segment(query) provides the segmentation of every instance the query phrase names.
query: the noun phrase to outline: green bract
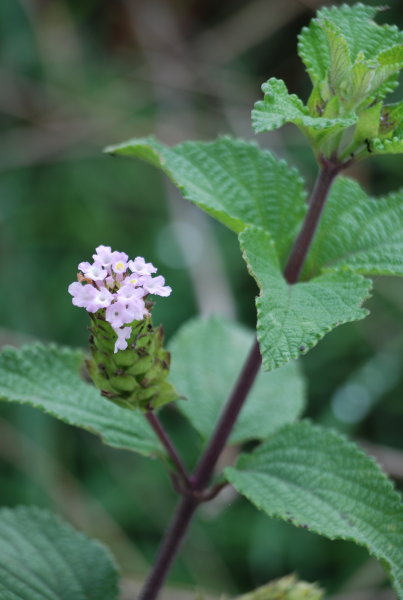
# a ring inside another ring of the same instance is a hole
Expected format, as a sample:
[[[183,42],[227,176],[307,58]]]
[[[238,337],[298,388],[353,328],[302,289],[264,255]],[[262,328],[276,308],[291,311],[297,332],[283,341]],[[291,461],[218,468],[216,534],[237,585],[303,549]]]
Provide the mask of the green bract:
[[[134,409],[141,408],[145,410],[154,409],[178,398],[173,386],[167,381],[169,370],[170,356],[163,346],[163,332],[162,327],[154,328],[149,317],[139,321],[134,321],[130,324],[132,331],[128,340],[128,348],[114,353],[116,335],[112,327],[104,318],[101,310],[91,315],[90,340],[91,358],[87,362],[88,371],[93,381],[104,396],[122,407]]]
[[[321,9],[308,27],[304,28],[299,38],[299,53],[311,78],[313,89],[306,106],[295,94],[289,94],[284,82],[272,78],[263,85],[264,100],[257,102],[252,115],[255,132],[272,131],[287,122],[295,123],[309,139],[317,156],[335,157],[346,162],[352,158],[361,158],[371,153],[399,153],[403,151],[402,121],[401,105],[383,105],[383,98],[396,87],[398,74],[403,66],[403,33],[393,26],[376,24],[373,20],[379,8],[355,4]]]

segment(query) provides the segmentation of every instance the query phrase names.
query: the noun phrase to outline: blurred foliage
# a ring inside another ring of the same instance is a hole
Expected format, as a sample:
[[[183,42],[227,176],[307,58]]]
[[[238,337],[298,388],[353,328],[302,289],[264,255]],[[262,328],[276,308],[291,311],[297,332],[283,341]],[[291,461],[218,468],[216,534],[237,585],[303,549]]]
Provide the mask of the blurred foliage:
[[[159,266],[175,293],[155,306],[156,321],[163,323],[168,336],[196,312],[234,317],[253,327],[255,322],[254,297],[257,291],[242,261],[235,236],[185,203],[155,170],[140,163],[102,156],[104,145],[153,133],[169,144],[188,139],[208,139],[225,132],[251,139],[250,108],[261,97],[260,84],[270,76],[284,78],[290,90],[306,98],[308,80],[296,55],[296,35],[322,3],[315,0],[221,0],[146,0],[1,0],[0,5],[0,188],[1,343],[17,344],[32,338],[85,346],[87,321],[84,312],[73,307],[66,291],[79,261],[89,260],[96,245],[107,244],[132,256],[140,254]],[[175,496],[162,465],[104,447],[93,435],[67,427],[26,407],[0,407],[0,480],[2,505],[35,504],[61,511],[75,524],[108,543],[126,573],[137,579],[144,577],[175,504]],[[306,581],[316,581],[343,600],[349,600],[355,590],[383,587],[386,579],[362,550],[346,542],[330,542],[286,524],[269,520],[227,489],[213,502],[202,507],[169,581],[234,596],[294,570]],[[403,383],[402,280],[384,278],[377,280],[369,319],[337,329],[303,359],[310,392],[308,415],[364,441],[400,486],[403,480]],[[372,193],[384,193],[402,185],[401,156],[377,158],[357,166],[352,174]],[[259,141],[300,168],[311,186],[315,173],[313,158],[298,132],[288,129],[260,137]],[[195,437],[176,412],[168,410],[165,419],[191,466],[200,451]],[[379,21],[403,24],[400,0],[389,0],[390,10],[381,13]],[[234,459],[230,450],[223,460]]]

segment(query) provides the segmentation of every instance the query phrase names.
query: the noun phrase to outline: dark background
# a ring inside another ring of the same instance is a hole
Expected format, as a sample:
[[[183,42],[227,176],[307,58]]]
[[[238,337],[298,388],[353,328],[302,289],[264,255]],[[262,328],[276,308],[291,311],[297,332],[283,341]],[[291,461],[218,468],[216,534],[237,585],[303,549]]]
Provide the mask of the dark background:
[[[2,281],[0,342],[17,344],[34,339],[86,346],[86,312],[73,307],[66,286],[75,279],[77,262],[90,259],[96,245],[104,244],[154,262],[174,289],[172,296],[156,304],[155,321],[163,322],[168,337],[195,313],[224,315],[254,327],[256,289],[243,264],[235,236],[180,198],[176,190],[155,170],[139,162],[103,156],[104,145],[154,133],[169,145],[185,139],[211,139],[224,132],[252,140],[250,109],[261,96],[260,84],[271,76],[284,78],[290,90],[307,99],[310,83],[296,52],[296,35],[324,2],[292,0],[202,0],[0,0],[0,276]],[[162,466],[106,447],[90,435],[63,425],[28,408],[1,406],[0,421],[0,484],[2,505],[35,504],[55,509],[76,525],[109,544],[128,578],[143,579],[176,500]],[[383,599],[382,593],[369,590],[388,585],[381,570],[362,549],[346,542],[330,542],[259,514],[243,500],[225,494],[203,508],[194,524],[185,549],[172,572],[171,583],[231,594],[242,593],[275,577],[295,571],[303,578],[320,581],[334,597],[350,600]],[[372,313],[367,320],[338,328],[302,361],[309,383],[308,416],[348,433],[369,447],[400,487],[403,479],[402,331],[403,289],[401,279],[379,278],[368,306]],[[299,167],[311,187],[316,170],[310,150],[296,129],[289,127],[259,137],[258,141]],[[382,194],[403,185],[401,156],[370,159],[351,172],[371,193]],[[167,417],[190,466],[199,449],[174,411]],[[390,10],[381,13],[378,21],[403,24],[403,7],[398,0],[389,2]]]

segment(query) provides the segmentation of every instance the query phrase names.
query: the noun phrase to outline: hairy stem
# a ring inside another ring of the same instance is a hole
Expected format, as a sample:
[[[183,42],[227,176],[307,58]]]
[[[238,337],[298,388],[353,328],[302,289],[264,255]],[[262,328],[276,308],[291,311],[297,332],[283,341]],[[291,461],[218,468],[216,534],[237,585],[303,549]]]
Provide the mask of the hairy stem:
[[[261,357],[257,340],[249,354],[213,434],[193,474],[189,478],[190,484],[178,507],[177,511],[160,548],[154,567],[147,580],[140,596],[139,600],[155,600],[162,586],[171,565],[178,551],[198,504],[202,501],[204,491],[209,483],[219,456],[226,444],[233,427],[256,377],[260,367]],[[301,230],[295,241],[284,271],[284,278],[291,284],[295,283],[298,279],[315,232],[331,185],[335,177],[345,165],[325,159],[321,159],[321,167],[310,199],[308,211]]]

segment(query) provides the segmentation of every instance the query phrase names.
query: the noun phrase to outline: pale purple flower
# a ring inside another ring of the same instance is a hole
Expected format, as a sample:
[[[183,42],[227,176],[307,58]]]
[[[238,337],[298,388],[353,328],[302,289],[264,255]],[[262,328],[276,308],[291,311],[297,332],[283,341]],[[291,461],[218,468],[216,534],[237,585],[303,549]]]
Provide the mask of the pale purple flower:
[[[73,296],[72,303],[76,306],[85,308],[89,311],[88,307],[93,301],[97,292],[96,288],[89,284],[82,284],[78,282],[72,282],[68,288],[68,292]]]
[[[141,277],[139,277],[133,274],[131,274],[123,279],[122,283],[122,287],[126,285],[129,285],[133,287],[139,287],[141,284]]]
[[[120,328],[125,324],[129,323],[133,320],[132,313],[128,309],[126,303],[121,302],[117,301],[112,304],[106,308],[105,315],[106,320],[111,324],[114,329]]]
[[[114,252],[113,255],[112,265],[112,269],[114,273],[122,275],[123,274],[127,271],[128,265],[127,260],[128,262],[128,255],[122,252]]]
[[[134,321],[141,321],[150,314],[146,307],[145,298],[148,294],[154,294],[162,296],[169,296],[172,290],[166,285],[163,276],[151,277],[157,270],[152,263],[147,263],[143,257],[137,257],[133,260],[129,260],[128,256],[125,252],[112,251],[111,247],[101,245],[96,248],[96,254],[93,255],[94,263],[80,262],[78,281],[69,285],[68,290],[73,297],[72,301],[74,305],[85,308],[88,312],[95,313],[101,310],[100,316],[105,318],[116,332],[117,338],[114,352],[125,349],[132,330],[129,325]],[[92,284],[87,282],[92,280]]]
[[[114,352],[115,353],[116,353],[120,350],[124,350],[127,348],[128,344],[126,340],[130,337],[132,331],[132,327],[122,327],[124,328],[119,328],[115,329],[115,333],[117,334],[117,339],[115,343]]]
[[[113,301],[114,297],[112,293],[104,287],[94,291],[96,292],[92,300],[88,303],[87,310],[90,312],[96,312],[100,309],[109,307]]]
[[[146,309],[144,300],[141,298],[133,298],[129,301],[128,301],[126,305],[127,309],[132,315],[132,320],[141,320],[145,317],[149,315],[148,310]]]
[[[145,294],[143,289],[138,287],[134,287],[134,285],[126,284],[126,279],[123,286],[117,291],[117,295],[120,301],[125,302],[125,301],[129,302],[139,298],[143,298]]]
[[[146,263],[144,258],[139,256],[134,259],[128,262],[129,269],[134,273],[138,275],[150,275],[157,272],[157,268],[151,263]]]
[[[110,246],[101,245],[96,248],[96,252],[93,256],[94,261],[98,263],[102,266],[107,268],[111,266],[113,259],[113,253]]]
[[[91,265],[90,263],[86,262],[82,262],[78,265],[78,269],[87,277],[95,281],[100,281],[104,280],[107,276],[107,271],[99,264],[95,262]]]
[[[171,294],[172,290],[170,286],[164,286],[165,280],[163,276],[158,276],[154,278],[150,277],[145,277],[143,283],[143,287],[148,293],[157,295],[165,297],[169,296]]]

